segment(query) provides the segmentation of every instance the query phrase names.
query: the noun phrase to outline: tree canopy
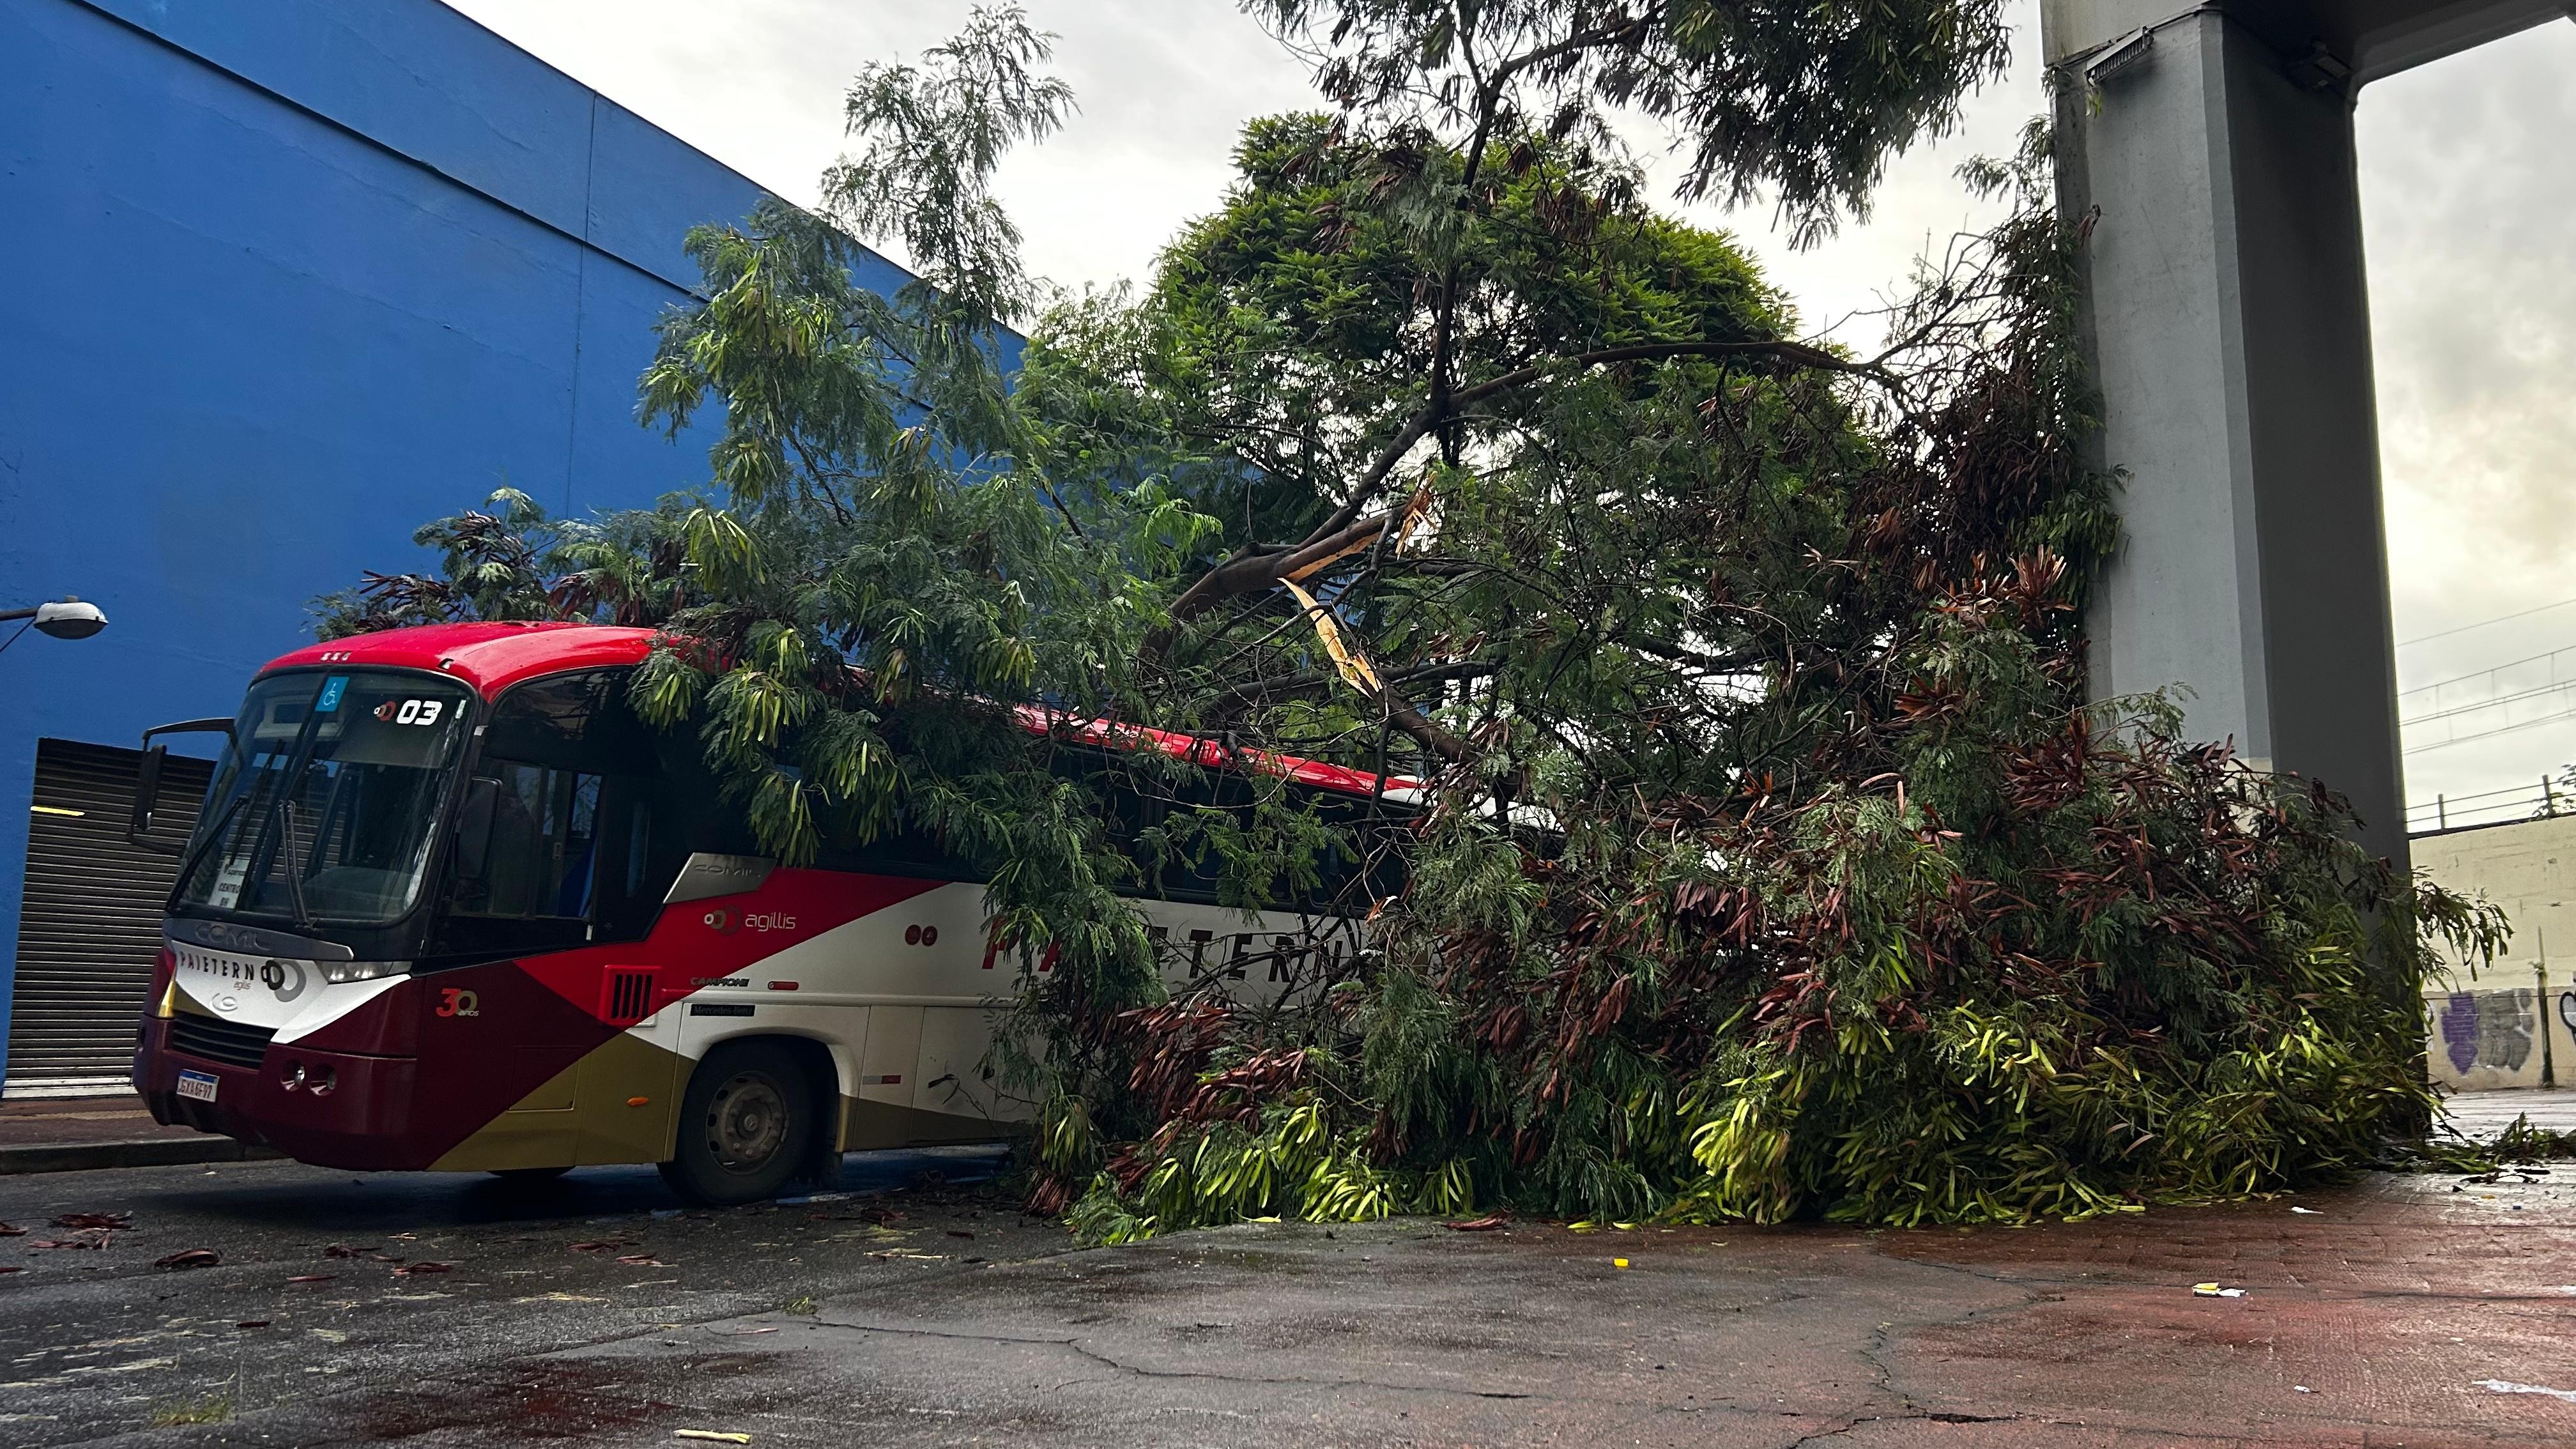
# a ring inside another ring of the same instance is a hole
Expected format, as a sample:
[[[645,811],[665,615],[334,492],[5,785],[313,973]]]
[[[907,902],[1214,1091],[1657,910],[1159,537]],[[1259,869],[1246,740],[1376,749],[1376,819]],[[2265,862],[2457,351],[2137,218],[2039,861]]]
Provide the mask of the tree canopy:
[[[1655,211],[1620,135],[1640,117],[1671,127],[1690,159],[1685,195],[1770,193],[1807,232],[1860,207],[1890,153],[1941,125],[2002,52],[1995,6],[1261,0],[1251,6],[1313,60],[1329,110],[1254,121],[1217,208],[1181,231],[1142,290],[1057,298],[1034,313],[989,179],[1006,143],[1044,136],[1070,103],[1016,11],[987,11],[919,67],[871,66],[855,84],[828,218],[777,205],[691,236],[707,299],[670,316],[642,395],[647,419],[672,428],[722,407],[709,486],[642,515],[552,525],[517,500],[424,529],[453,580],[377,579],[334,604],[334,628],[470,611],[638,618],[664,629],[634,698],[667,728],[694,728],[765,842],[787,859],[898,827],[928,833],[987,871],[995,925],[1031,959],[1007,1066],[1043,1102],[1032,1200],[1104,1239],[1285,1210],[1331,1219],[1494,1204],[1585,1217],[2012,1219],[2258,1189],[2364,1161],[2426,1110],[2415,990],[2433,933],[2492,947],[2496,921],[2363,855],[2331,793],[2181,740],[2166,700],[2087,700],[2081,627],[2086,580],[2117,541],[2113,483],[2082,460],[2090,407],[2075,349],[2074,269],[2084,237],[2049,205],[2047,135],[1962,179],[2015,200],[2011,220],[1927,266],[1872,357],[1798,338],[1795,311],[1730,239]],[[1170,994],[1123,892],[1154,889],[1100,772],[1056,767],[1101,717],[1198,732],[1413,779],[1419,808],[1363,828],[1273,785],[1215,811],[1158,755],[1106,769],[1181,806],[1141,849],[1192,854],[1242,903],[1313,890],[1322,858],[1400,844],[1405,874],[1344,873],[1374,942],[1296,1010],[1251,1010],[1210,987]],[[923,280],[890,299],[852,284],[853,232],[902,238]]]

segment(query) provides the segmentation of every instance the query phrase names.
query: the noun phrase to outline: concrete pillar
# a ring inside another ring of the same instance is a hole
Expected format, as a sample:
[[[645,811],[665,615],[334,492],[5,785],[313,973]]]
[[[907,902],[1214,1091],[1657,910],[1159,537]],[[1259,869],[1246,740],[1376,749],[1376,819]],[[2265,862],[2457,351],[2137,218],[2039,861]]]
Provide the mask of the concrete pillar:
[[[2245,757],[2327,783],[2355,803],[2367,847],[2407,867],[2352,104],[2362,83],[2567,15],[2570,0],[2042,0],[2043,50],[2057,86],[2061,199],[2072,216],[2099,209],[2087,254],[2087,333],[2105,412],[2099,461],[2125,472],[2123,549],[2103,575],[2089,621],[2094,691],[2104,696],[2183,686],[2191,738],[2232,738]]]
[[[2343,85],[2293,77],[2272,45],[2222,12],[2154,0],[2048,0],[2044,45],[2058,71],[2062,199],[2073,214],[2099,208],[2089,248],[2089,338],[2104,403],[2103,462],[2124,472],[2122,550],[2101,581],[2090,621],[2094,692],[2107,696],[2182,685],[2190,737],[2233,740],[2246,758],[2323,781],[2354,801],[2369,849],[2407,863],[2351,100]]]

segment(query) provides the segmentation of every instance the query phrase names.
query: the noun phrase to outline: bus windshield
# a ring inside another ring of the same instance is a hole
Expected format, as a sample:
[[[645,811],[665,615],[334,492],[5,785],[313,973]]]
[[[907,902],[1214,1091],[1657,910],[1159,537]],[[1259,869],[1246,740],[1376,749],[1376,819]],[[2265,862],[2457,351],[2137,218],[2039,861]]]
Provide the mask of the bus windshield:
[[[355,671],[279,675],[254,683],[210,786],[199,829],[184,858],[173,904],[297,921],[381,925],[411,910],[430,866],[435,826],[465,731],[473,695],[455,682],[414,674]]]

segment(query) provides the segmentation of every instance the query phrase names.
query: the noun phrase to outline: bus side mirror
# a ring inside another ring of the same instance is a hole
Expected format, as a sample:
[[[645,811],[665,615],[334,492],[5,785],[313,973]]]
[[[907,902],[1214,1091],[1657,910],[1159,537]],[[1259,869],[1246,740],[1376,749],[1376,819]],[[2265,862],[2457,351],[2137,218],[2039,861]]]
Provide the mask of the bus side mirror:
[[[179,855],[182,848],[179,844],[158,842],[147,837],[157,803],[167,746],[151,744],[153,737],[160,734],[194,732],[221,732],[230,738],[234,722],[228,718],[209,718],[156,726],[144,732],[141,743],[146,747],[139,765],[127,836],[130,844],[162,854]]]
[[[487,777],[468,778],[457,816],[456,876],[461,881],[485,879],[500,781]]]
[[[137,783],[129,819],[128,840],[137,846],[163,854],[178,854],[180,846],[154,841],[147,838],[158,797],[163,766],[167,756],[167,746],[155,745],[145,751],[139,765]]]

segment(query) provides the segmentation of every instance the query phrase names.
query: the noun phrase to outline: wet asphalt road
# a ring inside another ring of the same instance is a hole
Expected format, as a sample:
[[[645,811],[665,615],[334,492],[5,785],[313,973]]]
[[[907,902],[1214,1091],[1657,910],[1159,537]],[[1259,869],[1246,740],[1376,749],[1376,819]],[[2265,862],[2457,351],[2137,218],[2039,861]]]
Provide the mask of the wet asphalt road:
[[[340,1175],[281,1163],[0,1179],[0,1217],[29,1231],[1,1242],[0,1343],[0,1444],[683,1446],[683,1430],[746,1433],[754,1449],[859,1445],[1224,1446],[1974,1446],[1979,1449],[2220,1445],[2433,1449],[2576,1444],[2576,1170],[2464,1180],[2380,1177],[2293,1197],[2014,1229],[1872,1231],[1815,1226],[1582,1232],[1531,1223],[1466,1234],[1420,1219],[1351,1227],[1259,1223],[1088,1252],[979,1187],[944,1187],[707,1213],[677,1212],[650,1172],[597,1169],[545,1193],[475,1179]],[[126,1210],[135,1223],[100,1249],[39,1249],[58,1213]],[[194,1246],[222,1253],[219,1267],[159,1271],[152,1260]],[[2210,1280],[2242,1296],[2195,1295]]]
[[[0,1315],[0,1444],[23,1446],[112,1443],[479,1443],[581,1438],[660,1414],[619,1395],[584,1396],[539,1361],[551,1352],[634,1338],[721,1358],[726,1348],[764,1336],[703,1328],[734,1317],[817,1302],[872,1282],[975,1269],[996,1258],[1064,1250],[1063,1229],[1025,1216],[985,1186],[921,1184],[923,1170],[961,1179],[990,1175],[991,1153],[854,1155],[845,1196],[713,1212],[682,1211],[651,1169],[583,1169],[552,1185],[516,1186],[480,1175],[347,1174],[277,1162],[0,1177],[0,1220],[25,1231],[1,1244]],[[129,1212],[132,1228],[110,1231],[102,1248],[40,1248],[81,1234],[51,1225],[58,1214]],[[195,1247],[214,1250],[218,1267],[157,1269],[154,1260]]]

